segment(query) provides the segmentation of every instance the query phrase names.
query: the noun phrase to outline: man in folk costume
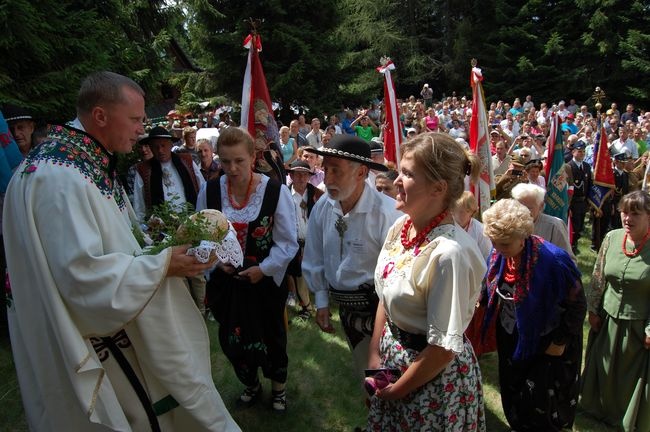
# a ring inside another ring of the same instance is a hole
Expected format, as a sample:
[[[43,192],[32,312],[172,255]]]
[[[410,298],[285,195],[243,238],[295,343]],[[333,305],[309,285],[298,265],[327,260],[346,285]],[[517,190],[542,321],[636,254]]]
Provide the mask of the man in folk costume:
[[[336,135],[330,140],[329,147],[320,149],[306,148],[310,152],[324,156],[325,184],[328,195],[316,202],[309,219],[302,268],[304,277],[310,290],[314,292],[317,311],[316,322],[324,332],[335,332],[330,320],[329,295],[338,303],[341,322],[353,355],[356,369],[362,375],[368,361],[368,347],[372,335],[378,299],[374,289],[374,275],[377,258],[389,229],[401,213],[395,209],[395,201],[379,192],[365,181],[370,170],[387,171],[386,167],[372,161],[369,144],[360,138],[348,135]]]
[[[154,157],[137,165],[134,186],[134,209],[139,222],[145,222],[146,215],[151,212],[152,208],[166,201],[171,201],[175,207],[181,208],[186,203],[190,203],[195,207],[198,191],[205,181],[199,167],[194,162],[190,153],[172,153],[173,136],[164,128],[159,126],[152,129],[148,135],[140,140],[140,144],[149,144]]]
[[[172,135],[163,127],[158,126],[152,129],[147,137],[141,139],[140,144],[149,144],[154,157],[136,165],[136,174],[134,182],[133,204],[136,216],[139,222],[145,222],[146,215],[151,213],[155,206],[170,202],[172,209],[177,209],[180,213],[189,202],[195,208],[199,189],[205,182],[199,167],[194,161],[191,153],[172,153]],[[205,312],[205,278],[202,274],[188,279],[190,291],[199,310],[203,313]]]
[[[4,116],[9,128],[11,134],[15,140],[22,154],[26,156],[36,144],[34,141],[34,133],[36,124],[30,111],[22,107],[11,105],[6,105],[3,109]]]
[[[288,170],[291,181],[289,186],[295,207],[299,249],[296,255],[287,268],[288,283],[290,292],[296,292],[302,309],[299,315],[300,319],[309,319],[311,315],[311,303],[308,289],[302,276],[302,271],[301,267],[307,230],[308,219],[315,204],[323,194],[321,190],[309,183],[310,178],[314,175],[314,172],[306,161],[300,160],[295,160],[290,166]]]
[[[133,231],[138,225],[123,188],[115,176],[116,153],[129,153],[143,131],[144,91],[131,79],[109,72],[100,72],[87,77],[81,85],[77,106],[78,118],[69,126],[52,126],[47,141],[31,152],[11,181],[6,197],[4,232],[12,290],[9,310],[13,352],[29,429],[35,431],[121,431],[142,430],[165,431],[240,431],[225,407],[212,381],[208,331],[181,279],[207,271],[211,264],[201,264],[182,247],[169,248],[157,255],[143,255]]]

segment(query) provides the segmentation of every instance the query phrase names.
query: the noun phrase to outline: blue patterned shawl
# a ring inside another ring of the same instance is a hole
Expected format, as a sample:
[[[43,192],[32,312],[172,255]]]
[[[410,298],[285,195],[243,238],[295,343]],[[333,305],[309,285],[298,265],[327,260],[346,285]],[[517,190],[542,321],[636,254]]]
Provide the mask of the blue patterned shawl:
[[[543,347],[539,346],[540,335],[550,322],[557,319],[558,305],[577,284],[581,284],[580,273],[575,264],[565,251],[535,235],[526,238],[515,288],[515,307],[516,325],[519,336],[513,359],[518,360],[526,359],[538,353]],[[493,248],[489,258],[484,290],[487,291],[488,305],[483,325],[484,334],[490,322],[494,318],[499,296],[495,291],[503,281],[506,259]]]

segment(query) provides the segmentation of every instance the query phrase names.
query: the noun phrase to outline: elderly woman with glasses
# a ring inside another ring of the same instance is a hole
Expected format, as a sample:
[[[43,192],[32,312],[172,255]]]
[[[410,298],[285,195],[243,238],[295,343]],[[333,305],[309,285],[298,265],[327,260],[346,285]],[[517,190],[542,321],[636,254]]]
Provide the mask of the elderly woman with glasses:
[[[558,431],[572,426],[577,403],[582,346],[582,329],[586,308],[586,303],[579,272],[570,256],[563,250],[533,234],[534,224],[529,209],[514,199],[504,199],[497,202],[483,214],[484,232],[492,240],[493,250],[489,259],[483,298],[488,301],[484,329],[495,319],[497,330],[497,347],[499,363],[499,382],[504,413],[511,428],[518,431]]]

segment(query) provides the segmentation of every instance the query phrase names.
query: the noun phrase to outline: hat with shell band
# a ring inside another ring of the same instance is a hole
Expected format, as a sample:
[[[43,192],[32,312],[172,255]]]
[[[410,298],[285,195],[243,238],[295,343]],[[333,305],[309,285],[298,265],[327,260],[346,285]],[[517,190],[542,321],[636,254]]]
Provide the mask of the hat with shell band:
[[[335,157],[345,159],[363,164],[374,170],[381,171],[388,171],[387,166],[372,161],[371,156],[371,150],[369,144],[361,138],[355,136],[338,134],[333,137],[328,143],[327,147],[322,147],[318,149],[309,148],[305,148],[305,151],[328,157]]]

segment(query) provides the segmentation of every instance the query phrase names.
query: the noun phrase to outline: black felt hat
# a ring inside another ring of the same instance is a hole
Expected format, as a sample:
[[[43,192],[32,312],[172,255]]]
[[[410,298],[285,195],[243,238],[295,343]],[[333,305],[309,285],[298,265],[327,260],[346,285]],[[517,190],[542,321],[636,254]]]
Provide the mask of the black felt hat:
[[[152,139],[169,139],[171,142],[173,139],[173,137],[169,131],[165,128],[161,126],[157,126],[150,130],[148,135],[141,139],[140,138],[139,144],[144,144],[148,145]]]
[[[2,108],[2,112],[6,121],[8,122],[22,120],[34,120],[29,110],[15,105],[7,104]]]
[[[323,147],[319,149],[305,148],[305,151],[317,154],[323,156],[335,157],[361,163],[372,169],[379,171],[389,171],[385,165],[373,162],[371,158],[371,149],[368,143],[359,137],[349,135],[337,134],[329,142],[327,147]]]
[[[308,163],[302,160],[296,159],[298,160],[293,161],[288,169],[288,171],[293,172],[306,172],[313,175],[314,173]]]

